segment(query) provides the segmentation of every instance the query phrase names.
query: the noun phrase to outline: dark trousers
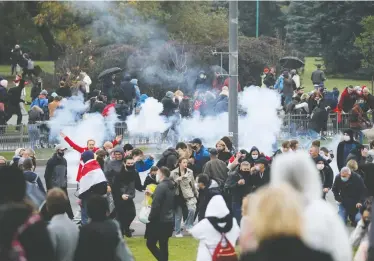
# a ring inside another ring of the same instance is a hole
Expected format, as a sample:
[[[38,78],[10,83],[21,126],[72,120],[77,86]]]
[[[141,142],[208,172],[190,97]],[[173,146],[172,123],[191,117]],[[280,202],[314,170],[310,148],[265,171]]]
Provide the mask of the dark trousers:
[[[132,199],[125,200],[123,200],[119,202],[115,202],[115,206],[117,214],[117,220],[119,221],[121,228],[121,230],[123,234],[128,231],[130,230],[130,226],[136,216],[136,212],[135,205]]]
[[[168,243],[169,237],[164,235],[155,235],[147,238],[147,247],[152,254],[157,260],[158,261],[168,261]],[[159,247],[156,246],[157,242],[159,243]]]
[[[74,219],[74,216],[71,205],[68,193],[67,188],[61,188],[65,193],[68,199],[67,203],[68,203],[66,211],[67,214],[70,219]]]
[[[6,117],[6,122],[8,122],[13,115],[14,114],[18,115],[17,116],[17,125],[21,125],[22,121],[22,113],[18,102],[17,104],[10,106],[9,106],[7,111],[6,112],[7,116]]]

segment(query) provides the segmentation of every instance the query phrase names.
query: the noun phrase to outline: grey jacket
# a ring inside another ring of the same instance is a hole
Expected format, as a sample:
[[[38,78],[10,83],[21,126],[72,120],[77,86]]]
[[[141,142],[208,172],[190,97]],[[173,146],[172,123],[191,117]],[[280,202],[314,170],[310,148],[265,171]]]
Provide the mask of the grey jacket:
[[[55,153],[48,161],[46,165],[45,174],[44,176],[45,178],[47,190],[48,190],[54,187],[65,188],[67,187],[67,162],[65,158],[59,156]]]
[[[174,202],[175,190],[174,183],[168,178],[166,178],[160,182],[155,191],[153,195],[153,199],[149,216],[149,222],[174,222]]]
[[[325,80],[326,79],[323,71],[319,69],[318,69],[314,71],[313,70],[311,77],[311,81],[312,79],[313,84],[319,84],[324,82]]]
[[[66,214],[62,214],[58,215],[55,215],[48,226],[48,229],[52,243],[54,248],[55,258],[56,261],[73,261],[76,248],[78,242],[79,234],[79,229],[77,225],[72,222]]]
[[[224,185],[228,177],[228,171],[229,171],[226,165],[226,163],[221,160],[217,159],[213,159],[213,160],[208,161],[205,165],[203,169],[203,173],[207,174],[210,178],[215,180],[220,186]]]
[[[286,96],[291,96],[293,95],[293,91],[292,80],[291,78],[284,78],[283,85],[283,95]]]
[[[185,199],[189,199],[195,197],[197,197],[197,191],[195,186],[195,182],[193,174],[193,170],[187,169],[186,173],[183,177],[181,181],[176,181],[179,177],[179,167],[177,168],[171,172],[170,177],[170,178],[174,183],[176,187],[176,195],[179,195],[179,187],[177,186],[180,186],[183,196]]]

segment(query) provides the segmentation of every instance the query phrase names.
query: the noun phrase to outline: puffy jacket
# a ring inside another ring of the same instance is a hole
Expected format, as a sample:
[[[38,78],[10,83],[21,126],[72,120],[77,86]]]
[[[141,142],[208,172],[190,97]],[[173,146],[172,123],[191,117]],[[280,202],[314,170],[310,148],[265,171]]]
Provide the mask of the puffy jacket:
[[[44,174],[47,190],[48,190],[54,187],[65,188],[67,187],[67,163],[66,158],[58,156],[56,152],[48,161],[46,165],[45,174],[45,176]]]
[[[167,150],[163,152],[161,159],[157,162],[156,166],[160,168],[162,167],[166,167],[172,170],[177,166],[179,156],[177,151],[173,148],[168,148]]]

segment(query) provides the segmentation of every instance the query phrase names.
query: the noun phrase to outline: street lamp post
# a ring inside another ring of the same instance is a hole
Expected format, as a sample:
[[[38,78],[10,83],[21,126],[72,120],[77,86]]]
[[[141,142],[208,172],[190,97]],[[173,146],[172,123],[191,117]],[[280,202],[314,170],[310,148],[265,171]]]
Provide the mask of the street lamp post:
[[[229,1],[229,78],[229,135],[232,139],[233,145],[238,149],[238,1]]]
[[[259,36],[259,14],[260,4],[259,6],[260,0],[256,0],[256,38],[260,37]]]

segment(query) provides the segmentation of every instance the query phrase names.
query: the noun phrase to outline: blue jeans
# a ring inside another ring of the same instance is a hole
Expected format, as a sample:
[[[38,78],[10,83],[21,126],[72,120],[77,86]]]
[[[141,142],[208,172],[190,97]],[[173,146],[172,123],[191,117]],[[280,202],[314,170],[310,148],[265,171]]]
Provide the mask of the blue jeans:
[[[183,215],[182,207],[178,206],[175,211],[175,232],[176,234],[180,234],[181,232],[181,223]],[[188,208],[188,213],[187,218],[185,221],[185,228],[187,229],[191,229],[193,226],[195,213],[195,209],[191,208]]]
[[[232,202],[232,211],[233,215],[237,221],[237,222],[239,226],[241,221],[242,215],[242,202]]]
[[[292,101],[292,95],[290,96],[284,96],[285,100],[284,98],[284,104],[285,106],[291,103]]]
[[[342,204],[339,204],[338,207],[338,213],[339,215],[342,219],[345,225],[348,217],[348,215],[352,223],[353,222],[357,224],[360,220],[361,218],[361,214],[358,210],[357,213],[353,216],[348,214],[345,208]]]
[[[87,201],[86,199],[82,199],[81,202],[82,206],[81,207],[81,224],[84,225],[88,223],[88,219],[87,206]]]

